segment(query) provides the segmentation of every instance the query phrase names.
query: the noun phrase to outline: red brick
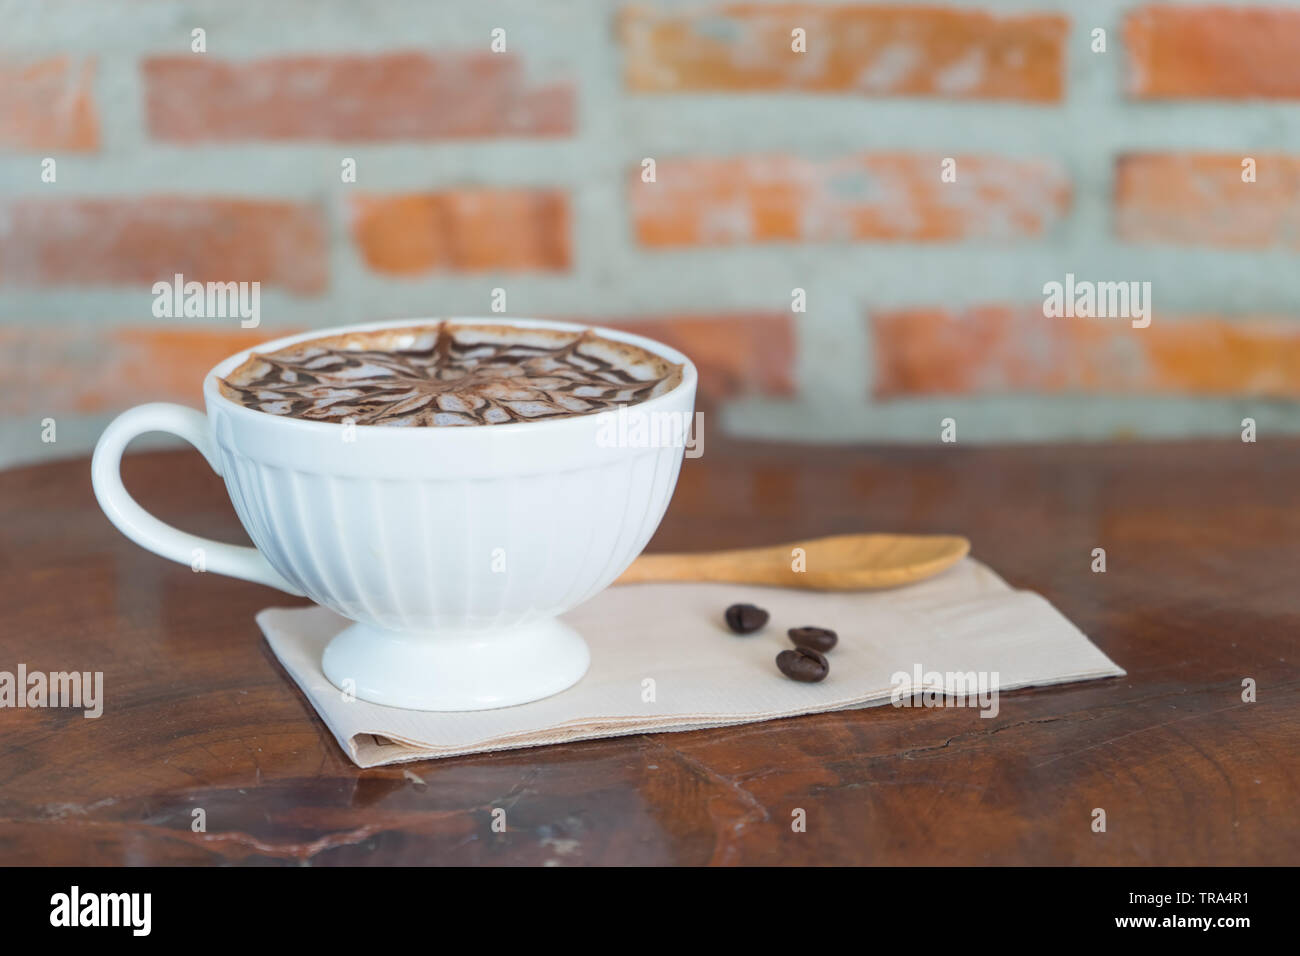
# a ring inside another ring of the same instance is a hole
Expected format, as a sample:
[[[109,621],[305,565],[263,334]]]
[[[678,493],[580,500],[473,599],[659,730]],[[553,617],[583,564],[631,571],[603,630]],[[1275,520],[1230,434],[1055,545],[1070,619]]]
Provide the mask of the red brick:
[[[437,272],[475,272],[497,269],[517,271],[564,271],[570,267],[570,215],[567,195],[561,191],[521,189],[467,189],[434,193],[354,196],[350,205],[352,238],[369,268],[382,274],[402,276]]]
[[[1296,99],[1300,95],[1300,10],[1264,7],[1190,6],[1149,5],[1130,12],[1124,22],[1130,94],[1138,98],[1267,98]]]
[[[530,84],[518,57],[485,51],[367,55],[318,55],[235,62],[188,55],[149,58],[143,63],[148,129],[153,138],[175,142],[262,140],[369,141],[518,136],[560,136],[572,133],[575,123],[575,94],[571,83]]]
[[[766,313],[683,314],[641,317],[633,319],[583,320],[649,337],[682,351],[696,364],[700,377],[698,392],[702,398],[715,400],[757,395],[770,396],[790,396],[794,391],[795,326],[792,313]]]
[[[1135,330],[1127,319],[1046,318],[1040,304],[1022,307],[990,305],[959,312],[940,309],[879,310],[870,316],[876,366],[874,393],[877,398],[1019,392],[1177,394],[1214,396],[1237,395],[1300,398],[1300,318],[1199,316],[1169,317],[1157,313],[1148,328]]]
[[[643,183],[639,166],[630,177],[630,199],[636,237],[641,244],[653,247],[712,245],[773,241],[897,240],[942,241],[972,238],[1007,239],[1040,236],[1067,211],[1070,201],[1069,181],[1058,165],[1043,161],[977,156],[957,157],[957,182],[942,182],[940,155],[883,153],[819,160],[782,156],[665,159],[657,163],[656,182]]]
[[[328,231],[324,214],[315,206],[286,202],[149,195],[141,198],[11,199],[0,203],[0,282],[27,286],[109,284],[151,284],[181,272],[187,281],[256,281],[305,294],[322,292],[327,285]]]
[[[1068,18],[1053,14],[1006,15],[935,7],[879,6],[764,5],[738,4],[687,12],[631,9],[621,17],[621,37],[625,47],[625,82],[634,92],[783,91],[858,93],[866,95],[911,95],[1055,102],[1062,98]],[[791,32],[796,27],[806,30],[807,53],[793,53]]]
[[[1300,157],[1250,153],[1256,162],[1256,182],[1242,182],[1244,153],[1228,154],[1142,154],[1119,157],[1116,173],[1116,227],[1119,237],[1126,240],[1243,247],[1300,246],[1300,211],[1294,200],[1300,193]]]
[[[95,151],[99,144],[99,127],[93,98],[94,58],[61,57],[0,62],[0,148],[70,152]]]
[[[247,347],[294,333],[295,329],[241,329],[233,319],[229,328],[146,326],[115,327],[73,323],[58,326],[0,325],[0,417],[87,414],[115,411],[147,401],[176,401],[202,408],[202,378],[217,362]]]

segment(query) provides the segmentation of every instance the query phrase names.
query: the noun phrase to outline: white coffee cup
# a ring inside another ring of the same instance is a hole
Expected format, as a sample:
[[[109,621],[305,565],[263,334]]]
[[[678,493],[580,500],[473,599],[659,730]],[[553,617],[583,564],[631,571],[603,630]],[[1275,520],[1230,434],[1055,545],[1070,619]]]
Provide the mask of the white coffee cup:
[[[423,710],[476,710],[546,698],[580,680],[590,659],[583,638],[556,617],[590,598],[620,575],[648,542],[667,508],[683,458],[683,443],[661,440],[674,429],[614,429],[612,412],[535,422],[453,427],[350,426],[271,415],[223,397],[217,383],[250,356],[329,334],[429,324],[438,320],[418,319],[319,330],[272,341],[226,359],[208,373],[203,386],[207,414],[176,404],[141,405],[118,416],[101,435],[92,460],[93,489],[108,518],[134,542],[172,560],[304,595],[356,622],[339,633],[324,650],[323,672],[336,685],[374,703]],[[216,542],[173,529],[144,511],[124,489],[119,472],[121,454],[132,437],[151,431],[171,432],[193,444],[225,482],[236,511],[256,548]],[[682,381],[673,390],[623,411],[647,421],[690,423],[697,381],[697,370],[683,354],[642,336],[600,328],[600,336],[637,345],[683,367]],[[587,327],[571,323],[497,318],[449,321],[577,331]],[[660,441],[626,440],[658,433]]]

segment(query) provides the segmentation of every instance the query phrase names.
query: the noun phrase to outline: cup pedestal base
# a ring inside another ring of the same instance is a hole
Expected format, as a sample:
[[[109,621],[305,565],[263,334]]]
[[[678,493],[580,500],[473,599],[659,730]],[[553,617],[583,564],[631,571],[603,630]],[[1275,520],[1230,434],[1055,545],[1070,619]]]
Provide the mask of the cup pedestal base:
[[[414,633],[390,631],[363,624],[353,624],[334,637],[323,652],[322,671],[335,686],[365,701],[392,707],[429,711],[469,711],[505,707],[545,698],[573,686],[585,673],[590,661],[587,645],[574,629],[554,618],[516,627],[455,632]]]

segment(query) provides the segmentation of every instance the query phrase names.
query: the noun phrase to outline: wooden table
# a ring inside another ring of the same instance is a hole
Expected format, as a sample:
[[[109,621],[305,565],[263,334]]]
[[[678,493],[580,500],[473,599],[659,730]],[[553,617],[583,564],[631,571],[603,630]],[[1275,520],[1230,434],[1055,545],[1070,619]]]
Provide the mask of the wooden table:
[[[273,658],[252,618],[257,609],[292,600],[274,591],[169,563],[127,542],[97,510],[85,459],[0,473],[0,670],[103,670],[107,700],[100,720],[67,710],[0,710],[0,863],[737,863],[1294,864],[1300,861],[1300,443],[1277,441],[1057,447],[836,450],[712,442],[704,458],[686,463],[672,507],[651,549],[703,549],[760,544],[851,530],[958,532],[1010,583],[1040,591],[1130,674],[1125,678],[1004,694],[997,719],[981,719],[975,710],[872,708],[707,731],[636,736],[358,771]],[[200,534],[245,541],[221,483],[194,452],[130,454],[123,465],[128,488],[159,517]],[[494,807],[507,807],[510,830],[492,833]],[[807,832],[791,832],[791,810],[806,809]],[[1108,572],[1089,570],[1096,547],[1106,548]],[[1242,702],[1242,679],[1257,681],[1258,702]],[[195,807],[205,810],[207,833],[190,830]],[[1105,834],[1090,828],[1097,806],[1108,813]]]

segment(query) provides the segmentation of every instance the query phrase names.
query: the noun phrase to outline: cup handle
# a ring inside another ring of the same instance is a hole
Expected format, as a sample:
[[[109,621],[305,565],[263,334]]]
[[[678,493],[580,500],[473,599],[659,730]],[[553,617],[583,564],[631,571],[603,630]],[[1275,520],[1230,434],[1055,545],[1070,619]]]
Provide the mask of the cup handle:
[[[274,587],[299,597],[304,594],[273,568],[256,548],[222,543],[180,531],[155,518],[138,505],[126,490],[120,476],[120,459],[129,441],[140,434],[155,431],[170,433],[183,438],[201,452],[216,473],[221,474],[207,417],[196,409],[169,403],[150,403],[130,409],[113,420],[101,435],[94,452],[91,467],[93,489],[101,507],[112,523],[125,535],[140,546],[179,563],[192,565],[196,549],[202,549],[205,570]]]

